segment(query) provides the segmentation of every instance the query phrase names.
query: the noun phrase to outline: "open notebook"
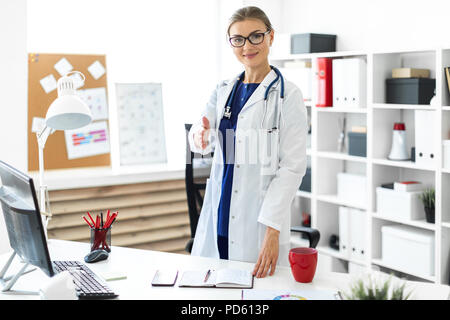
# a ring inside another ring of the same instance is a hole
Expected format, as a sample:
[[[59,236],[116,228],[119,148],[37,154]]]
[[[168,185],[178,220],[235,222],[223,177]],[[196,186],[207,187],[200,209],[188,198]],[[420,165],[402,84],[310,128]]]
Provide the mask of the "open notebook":
[[[235,269],[221,269],[219,270],[196,270],[184,271],[178,285],[180,287],[206,287],[229,288],[253,288],[253,276],[251,271]]]

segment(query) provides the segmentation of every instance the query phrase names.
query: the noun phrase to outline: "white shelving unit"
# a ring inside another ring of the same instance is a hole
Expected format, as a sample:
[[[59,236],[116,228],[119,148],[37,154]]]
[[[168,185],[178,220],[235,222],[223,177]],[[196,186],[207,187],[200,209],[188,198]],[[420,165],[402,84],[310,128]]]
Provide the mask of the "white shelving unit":
[[[312,176],[311,192],[298,191],[291,219],[293,224],[300,224],[302,211],[311,214],[311,226],[321,231],[321,239],[317,247],[320,254],[368,268],[377,268],[387,272],[399,273],[414,280],[444,284],[449,284],[450,266],[450,168],[443,168],[442,153],[442,140],[450,139],[450,97],[443,67],[450,66],[450,48],[379,52],[375,51],[365,52],[358,51],[303,54],[271,58],[271,64],[282,68],[287,61],[310,61],[312,66],[311,87],[311,101],[305,102],[312,125],[311,146],[307,151],[308,162],[311,166]],[[340,59],[359,57],[367,61],[367,100],[365,105],[360,108],[315,107],[317,94],[316,81],[317,57]],[[417,274],[407,269],[400,270],[383,262],[381,252],[381,226],[401,224],[433,232],[435,237],[435,269],[433,275]],[[434,224],[421,220],[403,220],[377,213],[375,191],[381,184],[406,179],[421,181],[436,189],[436,216]],[[392,161],[387,159],[391,144],[393,123],[400,121],[406,124],[408,148],[414,146],[414,110],[432,110],[435,114],[435,123],[429,126],[433,130],[435,165],[424,166],[411,161]],[[391,77],[391,70],[398,67],[430,68],[430,77],[436,79],[436,92],[437,106],[419,105],[389,104],[385,102],[385,79]],[[356,261],[345,257],[339,250],[333,249],[329,246],[330,235],[339,235],[339,206],[346,206],[366,211],[366,226],[367,252],[365,261]],[[354,125],[367,126],[367,157],[350,156],[345,152],[337,152],[338,122],[343,116],[347,120],[346,132]],[[367,203],[363,206],[350,203],[339,198],[336,189],[337,172],[345,172],[363,174],[367,179]],[[304,239],[299,239],[298,234],[293,234],[291,240],[292,246],[306,245]]]

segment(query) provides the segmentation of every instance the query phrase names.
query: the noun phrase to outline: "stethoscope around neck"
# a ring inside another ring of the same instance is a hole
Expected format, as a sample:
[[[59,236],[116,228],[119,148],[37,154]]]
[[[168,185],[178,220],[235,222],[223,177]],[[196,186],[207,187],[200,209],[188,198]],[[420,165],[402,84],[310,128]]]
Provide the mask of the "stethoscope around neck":
[[[274,118],[274,124],[270,130],[269,128],[269,132],[273,131],[278,129],[279,114],[278,110],[278,106],[282,107],[284,96],[284,79],[280,71],[276,67],[270,66],[272,70],[276,73],[277,77],[270,83],[265,92],[264,97],[264,111],[261,123],[261,129],[263,126],[267,109],[267,103],[270,91],[270,90],[277,81],[280,81],[281,86],[279,98],[279,103],[276,103],[276,112]],[[237,88],[240,80],[244,78],[245,70],[237,79],[233,87],[230,95],[227,101],[225,109],[223,115],[223,119],[231,119],[232,112],[231,109],[231,104],[233,103]]]

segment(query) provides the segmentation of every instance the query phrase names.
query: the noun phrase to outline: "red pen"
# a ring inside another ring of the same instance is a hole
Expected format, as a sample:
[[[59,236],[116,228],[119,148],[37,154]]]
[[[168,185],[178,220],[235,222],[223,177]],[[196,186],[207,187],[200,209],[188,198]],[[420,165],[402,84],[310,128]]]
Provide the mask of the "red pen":
[[[110,210],[108,208],[107,213],[107,214],[105,222],[107,222],[109,219],[110,214]]]
[[[100,224],[99,220],[99,216],[97,214],[96,219],[95,227],[98,229],[99,227],[99,222]]]
[[[107,221],[107,225],[110,225],[111,221],[117,216],[117,212],[115,212],[111,215],[110,215],[109,219]]]
[[[90,227],[93,228],[93,227],[88,220],[84,217],[83,218]]]
[[[110,218],[105,228],[109,228],[115,220],[117,216],[117,213],[114,213]]]
[[[92,222],[93,225],[95,225],[95,223],[91,215],[90,214],[88,210],[87,213],[87,214]]]
[[[104,228],[107,229],[110,227],[111,227],[111,226],[114,222],[115,220],[116,222],[116,217],[115,217],[111,220],[110,224],[107,224],[109,225]]]

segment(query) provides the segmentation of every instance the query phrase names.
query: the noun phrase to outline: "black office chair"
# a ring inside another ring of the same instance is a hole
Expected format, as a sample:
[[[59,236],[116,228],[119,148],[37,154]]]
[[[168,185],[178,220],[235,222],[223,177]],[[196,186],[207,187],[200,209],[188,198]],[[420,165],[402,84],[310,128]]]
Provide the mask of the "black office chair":
[[[194,179],[194,171],[193,162],[195,158],[212,158],[213,153],[202,155],[191,150],[188,139],[188,134],[193,124],[185,124],[186,150],[185,182],[191,231],[191,238],[185,246],[185,252],[191,253],[192,248],[200,212],[203,204],[203,198],[201,191],[206,189],[206,183],[196,183]],[[290,231],[306,234],[309,241],[309,247],[314,248],[316,247],[320,239],[320,232],[317,230],[309,227],[299,226],[293,226]]]

